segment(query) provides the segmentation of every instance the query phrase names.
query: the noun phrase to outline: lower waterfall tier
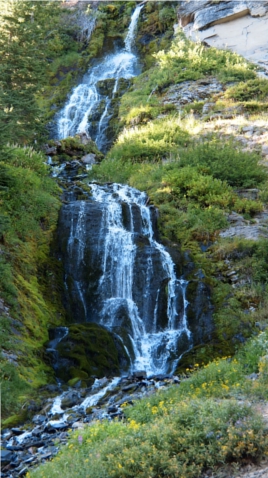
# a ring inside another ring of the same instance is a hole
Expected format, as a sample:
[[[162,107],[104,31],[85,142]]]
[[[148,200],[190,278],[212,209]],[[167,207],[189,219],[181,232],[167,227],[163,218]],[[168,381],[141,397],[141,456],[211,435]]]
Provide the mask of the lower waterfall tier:
[[[146,194],[129,187],[116,184],[101,186],[91,184],[92,197],[84,201],[73,201],[63,206],[61,211],[58,231],[60,248],[59,253],[63,261],[65,278],[65,302],[71,321],[80,323],[87,322],[94,322],[114,333],[120,338],[131,363],[131,370],[146,370],[148,374],[167,373],[173,372],[181,355],[190,349],[196,341],[196,331],[199,343],[212,327],[210,310],[204,313],[208,292],[206,287],[202,289],[203,298],[195,297],[193,307],[186,298],[188,282],[179,276],[178,269],[182,266],[174,263],[169,252],[157,240],[157,212],[153,206],[148,206]],[[200,321],[202,315],[209,326],[205,329]],[[192,324],[187,323],[189,310]],[[198,287],[194,287],[199,294]]]

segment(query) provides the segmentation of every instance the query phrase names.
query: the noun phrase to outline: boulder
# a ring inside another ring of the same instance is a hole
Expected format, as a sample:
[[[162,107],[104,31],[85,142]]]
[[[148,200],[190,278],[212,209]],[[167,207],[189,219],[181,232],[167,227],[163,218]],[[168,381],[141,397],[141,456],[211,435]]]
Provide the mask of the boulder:
[[[90,153],[86,155],[81,158],[81,160],[84,164],[88,164],[91,165],[96,164],[96,155],[92,153]]]

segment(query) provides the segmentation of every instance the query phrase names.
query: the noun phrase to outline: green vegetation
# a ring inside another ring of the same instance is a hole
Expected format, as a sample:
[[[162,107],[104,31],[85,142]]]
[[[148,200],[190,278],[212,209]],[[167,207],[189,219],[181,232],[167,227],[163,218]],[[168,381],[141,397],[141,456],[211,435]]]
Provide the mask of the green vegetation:
[[[235,143],[223,143],[215,138],[203,143],[192,143],[189,139],[189,133],[183,129],[183,122],[177,119],[165,118],[134,129],[121,134],[117,142],[101,165],[93,168],[91,176],[101,180],[126,182],[139,189],[146,190],[153,204],[159,208],[161,214],[160,219],[161,232],[166,237],[188,246],[190,241],[213,238],[219,229],[224,228],[226,224],[225,213],[233,211],[251,216],[263,209],[262,202],[241,198],[237,195],[233,187],[254,187],[259,186],[265,182],[266,174],[264,170],[258,163],[258,155],[242,151]],[[189,147],[185,147],[189,143]]]
[[[249,341],[233,359],[229,357],[214,361],[203,367],[196,363],[192,369],[188,369],[180,385],[170,387],[164,391],[160,391],[148,398],[137,401],[133,407],[123,403],[125,418],[124,422],[96,422],[78,432],[73,433],[69,442],[55,459],[27,475],[28,478],[44,476],[55,477],[64,470],[66,477],[92,477],[96,478],[113,477],[173,477],[196,478],[211,470],[217,477],[217,469],[227,466],[233,470],[249,461],[257,462],[267,451],[267,428],[262,419],[246,399],[267,398],[268,364],[266,354],[268,342],[268,333],[264,332]],[[248,373],[259,372],[259,378],[254,381],[248,378]]]
[[[59,189],[55,182],[47,176],[47,168],[44,155],[35,151],[31,147],[6,146],[1,153],[0,171],[1,175],[0,204],[1,231],[0,244],[0,291],[1,297],[10,308],[9,312],[13,319],[7,313],[1,320],[1,334],[2,350],[11,351],[18,358],[20,366],[16,367],[0,357],[0,368],[2,387],[3,413],[5,417],[8,412],[15,411],[18,400],[23,391],[27,390],[27,382],[35,386],[45,383],[50,370],[42,361],[42,347],[47,338],[47,323],[57,323],[60,319],[59,314],[62,310],[59,299],[58,268],[57,262],[49,258],[50,245],[56,225],[58,211],[60,204],[58,199]],[[11,327],[13,332],[10,336]]]
[[[187,80],[196,80],[211,75],[216,76],[220,81],[224,83],[250,80],[256,78],[255,67],[240,56],[234,53],[213,48],[205,48],[203,45],[194,43],[186,39],[182,33],[179,33],[168,49],[160,51],[154,55],[154,64],[143,73],[134,79],[133,86],[130,91],[122,99],[119,112],[121,123],[131,125],[138,121],[141,114],[147,113],[142,119],[150,119],[155,118],[161,113],[166,113],[167,106],[161,103],[162,96],[169,86],[180,83]]]

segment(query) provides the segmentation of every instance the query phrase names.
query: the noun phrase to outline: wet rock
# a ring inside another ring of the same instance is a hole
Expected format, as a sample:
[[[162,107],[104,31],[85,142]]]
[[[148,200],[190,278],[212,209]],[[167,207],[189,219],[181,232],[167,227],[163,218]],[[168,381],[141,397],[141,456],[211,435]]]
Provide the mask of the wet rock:
[[[41,424],[45,422],[46,422],[47,418],[45,415],[37,415],[35,416],[34,416],[32,420],[33,422],[33,423],[37,424]]]
[[[9,450],[1,449],[1,461],[2,465],[6,465],[13,461],[16,455]]]
[[[118,407],[116,406],[111,406],[109,407],[108,408],[108,413],[110,414],[118,412]]]
[[[51,421],[46,425],[45,430],[49,432],[57,430],[61,430],[66,429],[69,427],[69,423],[60,421],[56,422],[58,421],[52,422],[54,421]]]
[[[162,381],[169,378],[170,376],[166,374],[157,374],[153,376],[153,379],[156,381]]]
[[[139,371],[135,371],[132,376],[137,379],[142,380],[147,378],[147,372],[143,370]]]
[[[61,408],[63,409],[70,408],[73,406],[78,404],[80,397],[80,396],[79,392],[70,391],[62,398],[61,403]]]
[[[11,430],[14,435],[18,436],[24,433],[26,431],[19,428],[12,428]]]
[[[22,469],[21,470],[18,474],[19,477],[22,477],[26,475],[28,471],[28,469],[29,468],[25,467]]]

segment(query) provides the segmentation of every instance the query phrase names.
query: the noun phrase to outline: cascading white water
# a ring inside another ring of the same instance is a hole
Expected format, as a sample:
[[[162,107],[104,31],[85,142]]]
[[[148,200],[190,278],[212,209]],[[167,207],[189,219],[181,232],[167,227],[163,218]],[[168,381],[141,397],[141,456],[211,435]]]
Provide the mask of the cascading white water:
[[[119,52],[108,55],[103,59],[86,74],[81,84],[74,89],[66,105],[60,112],[58,116],[57,129],[57,135],[60,140],[76,134],[85,132],[89,134],[92,122],[89,120],[89,116],[101,108],[102,113],[99,121],[98,128],[93,138],[100,150],[106,143],[105,131],[108,125],[111,114],[109,110],[112,99],[116,93],[118,88],[118,82],[120,78],[129,79],[135,76],[138,72],[138,61],[137,57],[133,52],[133,48],[138,18],[143,5],[138,5],[133,13],[125,41],[125,47]],[[114,84],[112,93],[112,97],[99,93],[98,82],[108,79],[114,79]]]
[[[151,217],[150,208],[146,206],[147,198],[146,194],[128,186],[116,184],[109,186],[100,186],[96,184],[91,184],[92,196],[95,201],[102,203],[104,209],[103,214],[101,232],[105,236],[103,253],[102,276],[99,282],[99,296],[102,301],[102,307],[100,323],[112,331],[117,319],[118,311],[124,307],[131,322],[131,329],[128,334],[133,347],[134,357],[131,370],[146,370],[149,375],[173,371],[178,361],[177,343],[183,335],[185,341],[191,346],[191,334],[187,325],[187,301],[185,297],[187,282],[176,278],[173,261],[164,247],[154,239],[154,234]],[[138,209],[141,222],[141,233],[148,241],[151,253],[147,258],[145,284],[142,301],[142,316],[133,294],[136,254],[134,218],[132,210],[133,206]],[[167,281],[168,296],[167,303],[167,324],[163,329],[157,325],[158,300],[160,290],[156,291],[155,298],[150,293],[150,284],[155,273],[152,261],[152,254],[157,254],[160,258],[162,273]],[[128,229],[124,225],[122,203],[128,206],[130,218]],[[177,299],[178,293],[182,295],[182,311],[177,311]],[[150,301],[154,301],[151,318],[147,313],[150,308]]]

